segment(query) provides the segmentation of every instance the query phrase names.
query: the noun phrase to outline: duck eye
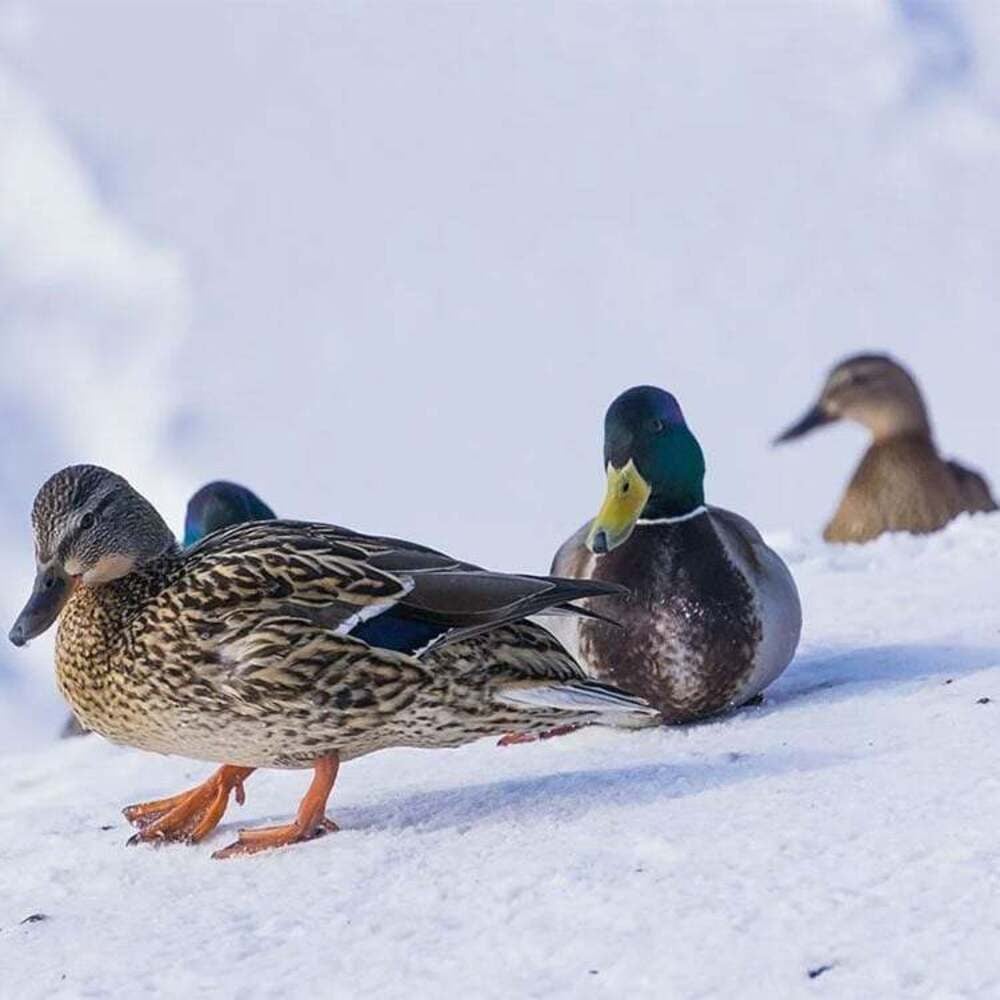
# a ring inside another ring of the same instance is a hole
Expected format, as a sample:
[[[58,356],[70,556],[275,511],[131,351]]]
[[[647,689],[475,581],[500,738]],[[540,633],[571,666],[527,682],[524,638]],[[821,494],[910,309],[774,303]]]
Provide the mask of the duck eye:
[[[91,512],[87,512],[80,518],[79,526],[81,530],[86,530],[92,527],[95,522],[95,517]]]
[[[665,426],[664,421],[658,418],[653,418],[650,423],[651,430],[655,433],[659,434],[664,430]]]

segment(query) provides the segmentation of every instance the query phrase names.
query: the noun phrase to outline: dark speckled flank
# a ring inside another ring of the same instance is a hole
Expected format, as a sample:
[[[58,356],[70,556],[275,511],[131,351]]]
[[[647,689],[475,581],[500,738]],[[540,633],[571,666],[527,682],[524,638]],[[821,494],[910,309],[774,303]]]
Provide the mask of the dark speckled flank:
[[[731,562],[708,516],[701,516],[676,524],[637,529],[625,543],[594,562],[593,579],[617,581],[626,578],[634,582],[631,596],[602,598],[594,604],[623,625],[617,630],[591,620],[580,624],[581,649],[585,662],[603,665],[599,676],[644,697],[662,711],[666,723],[688,722],[718,711],[720,706],[735,702],[751,674],[762,633],[750,587]]]

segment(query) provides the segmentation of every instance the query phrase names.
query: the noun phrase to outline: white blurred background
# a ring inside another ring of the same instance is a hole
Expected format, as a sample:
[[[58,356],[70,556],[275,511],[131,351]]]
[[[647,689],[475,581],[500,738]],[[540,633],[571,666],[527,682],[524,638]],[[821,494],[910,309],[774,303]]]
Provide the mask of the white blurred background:
[[[0,412],[5,430],[0,477],[0,614],[5,629],[26,594],[32,571],[28,510],[40,481],[66,463],[95,460],[125,474],[179,527],[186,495],[211,477],[248,483],[280,512],[410,537],[501,568],[545,571],[553,550],[600,502],[602,413],[613,395],[639,381],[674,390],[709,456],[709,499],[747,514],[762,528],[817,535],[865,441],[859,429],[838,427],[777,452],[767,442],[808,405],[827,367],[849,351],[886,348],[911,365],[925,386],[942,447],[1000,479],[995,393],[1000,367],[1000,8],[993,0],[672,0],[656,3],[257,3],[44,0],[0,5]],[[0,748],[51,737],[64,713],[53,690],[50,636],[24,654],[0,651]]]

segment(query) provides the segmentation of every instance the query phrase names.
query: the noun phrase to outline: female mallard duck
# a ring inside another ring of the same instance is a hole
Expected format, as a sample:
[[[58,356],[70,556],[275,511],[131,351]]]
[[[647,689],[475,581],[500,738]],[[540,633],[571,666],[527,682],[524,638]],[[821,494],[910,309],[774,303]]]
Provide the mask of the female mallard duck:
[[[705,504],[703,485],[705,466],[702,451],[673,395],[657,388],[642,385],[626,391],[613,402],[606,415],[604,453],[608,493],[599,514],[560,547],[553,564],[554,574],[621,585],[628,590],[599,600],[600,609],[622,625],[620,631],[593,619],[570,624],[569,646],[578,646],[581,663],[595,676],[634,691],[658,707],[667,723],[687,722],[747,703],[780,675],[794,656],[801,630],[801,608],[794,580],[779,556],[766,545],[753,525],[736,514]]]
[[[985,479],[976,472],[940,456],[933,439],[928,413],[916,382],[907,370],[890,357],[876,354],[860,354],[845,359],[832,370],[815,405],[802,418],[776,439],[776,444],[796,439],[819,427],[843,419],[853,420],[870,430],[872,443],[852,478],[838,508],[822,535],[827,542],[867,542],[886,532],[902,531],[920,534],[937,531],[960,513],[992,511],[998,509]]]
[[[259,497],[246,487],[226,481],[219,480],[208,483],[193,494],[187,505],[184,528],[184,546],[189,547],[214,531],[242,522],[275,519],[275,514]],[[89,730],[83,727],[72,714],[65,724],[60,734],[62,738],[70,738],[87,734]]]
[[[314,779],[292,824],[240,834],[239,840],[216,855],[226,857],[307,840],[331,828],[324,811],[340,762],[386,747],[453,747],[490,734],[544,732],[566,724],[646,725],[655,722],[655,711],[640,699],[589,679],[548,631],[522,618],[567,607],[567,602],[613,590],[604,584],[490,573],[413,543],[362,535],[324,524],[265,520],[225,529],[182,551],[156,510],[121,477],[96,466],[74,466],[55,474],[41,487],[32,511],[37,567],[36,587],[9,635],[16,646],[45,631],[61,615],[56,646],[57,677],[61,690],[85,725],[117,743],[227,764],[204,784],[180,796],[128,808],[125,815],[141,829],[135,840],[202,840],[219,822],[233,790],[241,802],[243,781],[257,767],[314,768]]]

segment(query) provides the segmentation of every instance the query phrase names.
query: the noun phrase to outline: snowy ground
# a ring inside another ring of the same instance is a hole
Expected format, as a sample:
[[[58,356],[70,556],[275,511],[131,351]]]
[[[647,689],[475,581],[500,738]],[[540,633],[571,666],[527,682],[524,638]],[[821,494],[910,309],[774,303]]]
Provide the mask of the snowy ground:
[[[305,785],[304,775],[257,774],[213,842],[194,848],[126,849],[121,805],[192,785],[208,768],[110,747],[95,736],[4,760],[0,780],[0,993],[5,997],[149,996],[526,997],[994,997],[1000,994],[1000,777],[997,772],[997,713],[1000,709],[1000,515],[963,520],[931,538],[892,537],[863,548],[834,549],[789,538],[781,545],[800,582],[808,618],[802,653],[762,706],[700,726],[635,734],[591,730],[544,744],[502,749],[483,743],[456,751],[383,753],[345,766],[331,809],[344,830],[322,841],[266,856],[222,864],[208,855],[241,825],[287,816]]]

